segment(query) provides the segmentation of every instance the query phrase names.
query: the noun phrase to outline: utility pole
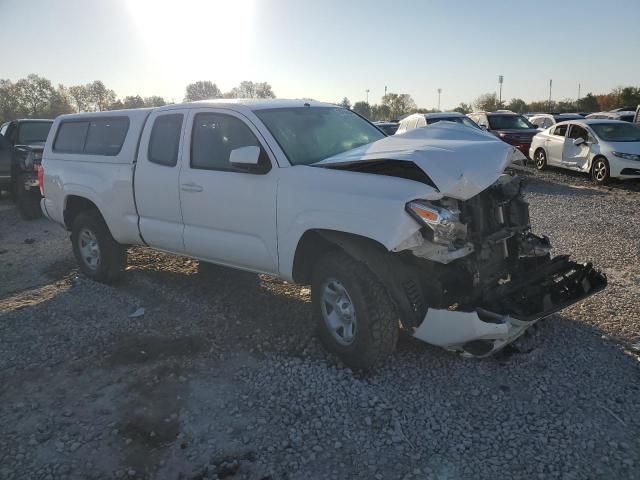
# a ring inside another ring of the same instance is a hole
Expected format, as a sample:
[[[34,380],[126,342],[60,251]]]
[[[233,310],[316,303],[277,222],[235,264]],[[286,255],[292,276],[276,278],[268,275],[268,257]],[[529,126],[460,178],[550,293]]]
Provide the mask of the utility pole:
[[[370,90],[368,89],[366,89],[366,103],[369,104],[369,94]]]
[[[498,79],[499,87],[499,106],[503,105],[502,104],[501,98],[502,94],[502,90],[503,80],[504,79],[503,75],[499,75]]]
[[[551,107],[552,89],[552,79],[550,79],[549,82],[549,96],[548,107],[550,113],[551,111]]]
[[[581,85],[582,84],[578,83],[578,96],[576,104],[576,107],[579,108],[579,103],[581,96]]]
[[[440,88],[437,89],[438,95],[438,111],[440,111],[440,105],[441,95],[442,89]]]

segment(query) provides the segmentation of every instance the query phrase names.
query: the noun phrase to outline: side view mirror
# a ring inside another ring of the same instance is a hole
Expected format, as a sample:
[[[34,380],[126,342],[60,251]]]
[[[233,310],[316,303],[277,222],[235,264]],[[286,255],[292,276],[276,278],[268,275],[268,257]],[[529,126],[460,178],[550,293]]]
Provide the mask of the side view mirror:
[[[586,143],[584,139],[580,137],[575,139],[574,139],[572,143],[576,146],[578,146],[582,144]]]
[[[267,163],[263,165],[260,164],[261,149],[257,146],[247,146],[238,148],[231,151],[229,159],[231,166],[238,170],[249,173],[260,174],[267,173],[270,169],[270,164]]]
[[[487,129],[487,125],[481,124],[479,124],[479,126],[482,130],[486,131]]]

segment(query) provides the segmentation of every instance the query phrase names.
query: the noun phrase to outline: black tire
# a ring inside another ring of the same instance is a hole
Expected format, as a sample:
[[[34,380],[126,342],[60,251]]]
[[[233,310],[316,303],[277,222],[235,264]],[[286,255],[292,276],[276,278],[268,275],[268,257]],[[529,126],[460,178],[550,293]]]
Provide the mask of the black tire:
[[[32,220],[42,217],[42,212],[40,206],[41,197],[39,191],[31,190],[25,190],[23,186],[26,179],[25,175],[20,175],[15,179],[13,186],[13,195],[16,206],[22,219],[27,220]]]
[[[126,247],[116,242],[99,212],[95,210],[89,210],[78,214],[73,223],[72,227],[71,240],[74,254],[82,272],[88,277],[96,281],[104,283],[113,283],[121,277],[125,269],[127,258],[127,252]],[[93,266],[83,253],[83,248],[90,248],[86,242],[87,233],[93,236],[98,252],[98,258]]]
[[[312,282],[312,304],[314,320],[318,328],[319,338],[328,350],[338,355],[350,367],[357,370],[368,370],[381,364],[391,355],[395,348],[398,338],[400,321],[396,308],[382,285],[368,268],[342,251],[326,253],[315,265]],[[344,286],[355,311],[355,327],[352,342],[348,344],[341,343],[334,336],[323,314],[323,291],[327,282],[335,280]]]
[[[603,157],[597,157],[592,161],[591,172],[591,177],[594,183],[600,185],[604,185],[608,183],[610,179],[610,168],[607,159]]]
[[[534,159],[533,157],[534,164],[537,170],[541,171],[547,168],[547,159],[545,150],[541,148],[539,148],[535,151],[534,155]]]

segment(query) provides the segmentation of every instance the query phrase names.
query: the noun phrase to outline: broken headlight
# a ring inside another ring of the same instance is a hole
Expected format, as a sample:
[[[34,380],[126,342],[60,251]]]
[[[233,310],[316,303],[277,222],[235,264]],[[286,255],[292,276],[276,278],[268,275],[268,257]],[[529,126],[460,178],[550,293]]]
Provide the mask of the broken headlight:
[[[466,225],[460,221],[460,211],[455,208],[446,208],[443,206],[435,205],[424,200],[415,200],[406,204],[406,211],[420,224],[429,228],[433,235],[433,242],[455,248],[456,241],[462,241],[466,240]]]

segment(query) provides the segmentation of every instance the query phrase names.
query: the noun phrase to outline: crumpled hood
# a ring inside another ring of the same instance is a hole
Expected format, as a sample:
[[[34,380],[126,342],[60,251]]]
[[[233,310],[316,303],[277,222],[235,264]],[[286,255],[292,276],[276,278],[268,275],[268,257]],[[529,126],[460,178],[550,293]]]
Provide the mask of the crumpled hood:
[[[369,144],[358,147],[320,161],[312,165],[326,167],[378,160],[397,161],[412,161],[430,177],[443,195],[462,200],[469,199],[492,185],[503,172],[506,166],[513,161],[524,158],[522,154],[514,148],[491,134],[477,129],[450,122],[438,122],[427,127],[414,129],[402,134],[390,136]]]

